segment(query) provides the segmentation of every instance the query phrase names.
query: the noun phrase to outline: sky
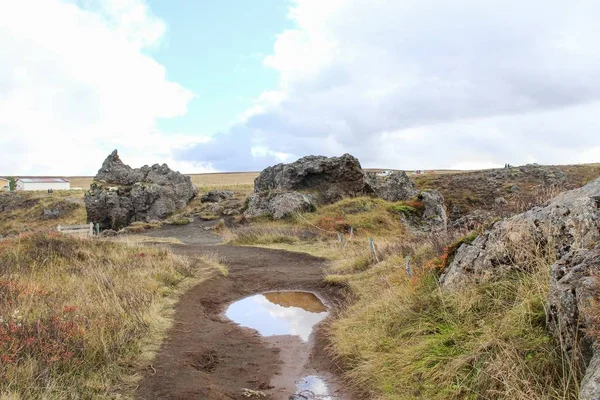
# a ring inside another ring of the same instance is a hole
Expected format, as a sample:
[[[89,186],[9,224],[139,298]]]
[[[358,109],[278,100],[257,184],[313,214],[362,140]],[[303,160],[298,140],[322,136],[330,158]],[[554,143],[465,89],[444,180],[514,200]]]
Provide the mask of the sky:
[[[155,0],[0,0],[0,175],[94,175],[107,155],[115,148],[129,165],[164,163],[184,173],[256,170],[311,154],[334,156],[349,153],[358,157],[364,167],[411,169],[472,169],[531,163],[552,164],[600,162],[600,32],[596,23],[600,15],[600,3],[594,0],[559,1],[555,0],[458,0],[451,2],[440,0],[255,0],[251,1]]]

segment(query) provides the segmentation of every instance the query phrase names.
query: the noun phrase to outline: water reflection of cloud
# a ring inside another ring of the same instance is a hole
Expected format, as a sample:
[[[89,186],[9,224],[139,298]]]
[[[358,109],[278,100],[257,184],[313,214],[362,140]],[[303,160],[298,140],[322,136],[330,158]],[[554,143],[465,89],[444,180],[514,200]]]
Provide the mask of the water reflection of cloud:
[[[308,376],[301,379],[297,386],[299,394],[300,393],[307,391],[311,392],[315,395],[320,399],[330,399],[329,394],[329,389],[326,382],[320,377],[316,376]]]
[[[327,314],[326,312],[316,313],[310,312],[298,307],[285,307],[271,302],[263,295],[256,295],[239,301],[231,305],[227,310],[226,315],[235,322],[239,323],[240,325],[256,329],[264,336],[281,335],[289,334],[299,336],[302,340],[307,341],[312,331],[313,326],[325,318]]]

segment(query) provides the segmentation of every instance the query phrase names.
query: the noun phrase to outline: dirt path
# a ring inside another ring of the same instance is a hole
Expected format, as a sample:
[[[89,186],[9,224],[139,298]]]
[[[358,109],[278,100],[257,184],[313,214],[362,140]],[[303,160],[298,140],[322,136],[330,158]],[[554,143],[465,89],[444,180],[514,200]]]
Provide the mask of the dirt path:
[[[173,236],[189,244],[170,246],[175,252],[193,257],[206,253],[217,253],[229,268],[229,275],[216,277],[188,291],[176,306],[175,322],[151,367],[149,366],[137,392],[137,398],[146,400],[157,399],[238,399],[259,398],[277,400],[288,399],[294,384],[293,380],[287,379],[290,372],[323,376],[329,381],[334,399],[347,400],[351,398],[335,384],[335,368],[325,355],[324,349],[325,343],[322,324],[317,327],[311,344],[312,350],[309,354],[300,354],[299,339],[291,336],[261,337],[253,330],[239,327],[224,316],[225,307],[232,302],[250,295],[267,291],[286,290],[300,290],[316,292],[328,305],[334,304],[340,296],[336,289],[322,285],[324,260],[303,254],[275,250],[225,245],[204,245],[199,243],[214,243],[216,238],[198,225],[151,232],[152,236]],[[263,392],[267,397],[244,397],[244,388]],[[194,232],[209,240],[198,239]]]

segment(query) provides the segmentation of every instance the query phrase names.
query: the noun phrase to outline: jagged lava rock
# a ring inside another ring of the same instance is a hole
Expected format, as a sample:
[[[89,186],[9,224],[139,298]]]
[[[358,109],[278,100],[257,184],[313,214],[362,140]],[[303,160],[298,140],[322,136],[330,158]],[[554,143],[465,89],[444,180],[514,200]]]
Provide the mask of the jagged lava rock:
[[[550,289],[548,293],[548,308],[547,317],[549,330],[560,338],[570,356],[587,364],[593,356],[593,332],[586,332],[586,328],[593,325],[595,316],[588,314],[594,304],[594,298],[598,295],[600,286],[600,246],[596,246],[593,250],[582,249],[570,251],[550,267]]]
[[[358,159],[348,154],[344,154],[340,157],[307,156],[289,164],[279,164],[266,168],[255,180],[255,193],[267,192],[272,190],[285,191],[306,191],[317,194],[320,203],[332,203],[346,197],[353,197],[373,193],[373,189],[368,184],[363,170]]]
[[[200,201],[203,203],[211,202],[212,203],[216,203],[233,198],[235,192],[228,190],[212,190],[201,196]]]
[[[600,245],[591,250],[577,250],[569,252],[551,266],[550,290],[548,295],[547,320],[549,329],[563,346],[573,364],[587,370],[581,386],[580,399],[592,400],[600,398],[600,355],[596,344],[597,333],[590,328],[598,323],[597,298],[600,291]]]
[[[370,172],[366,173],[367,181],[376,196],[388,201],[392,201],[392,202],[411,199],[418,195],[415,185],[404,171],[394,171],[390,174],[385,176],[381,176],[376,173]]]
[[[432,224],[447,227],[447,214],[445,208],[444,198],[440,192],[436,190],[422,191],[418,196],[424,205],[423,219]]]
[[[85,201],[88,222],[99,222],[103,227],[118,230],[136,221],[162,220],[178,210],[184,208],[197,193],[189,177],[172,170],[165,164],[161,165],[157,164],[134,169],[123,163],[115,149],[104,162],[89,190],[85,195]]]
[[[457,251],[453,260],[441,278],[442,285],[446,288],[454,288],[469,282],[482,281],[507,271],[519,269],[519,264],[515,263],[511,253],[529,241],[534,241],[538,245],[547,243],[558,259],[574,248],[589,248],[600,239],[600,203],[596,198],[600,193],[600,178],[581,188],[565,192],[551,200],[543,206],[537,207],[508,219],[495,223],[491,229],[478,237],[470,244],[463,244]]]
[[[257,194],[252,194],[248,199],[248,205],[244,215],[251,218],[265,215],[269,215],[276,219],[281,219],[292,215],[298,212],[306,212],[315,210],[315,200],[313,196],[297,192],[284,192],[280,193],[272,193],[268,196]]]
[[[441,280],[442,286],[447,290],[455,290],[467,284],[476,284],[512,271],[521,271],[528,263],[527,258],[533,257],[537,260],[556,259],[550,269],[547,315],[547,326],[574,366],[580,368],[585,374],[580,386],[579,400],[600,400],[600,353],[598,345],[598,302],[600,291],[600,178],[581,188],[565,192],[551,200],[543,206],[534,208],[524,213],[496,223],[489,231],[481,235],[470,244],[462,244]]]

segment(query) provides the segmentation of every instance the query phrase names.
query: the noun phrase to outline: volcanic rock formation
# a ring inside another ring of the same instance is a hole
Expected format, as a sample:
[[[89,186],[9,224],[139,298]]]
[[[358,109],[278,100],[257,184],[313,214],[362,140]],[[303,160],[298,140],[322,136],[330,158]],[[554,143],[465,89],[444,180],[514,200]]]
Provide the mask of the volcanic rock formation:
[[[88,222],[99,222],[103,228],[118,230],[136,221],[162,220],[186,206],[190,200],[196,196],[197,192],[189,177],[172,170],[165,164],[161,165],[157,164],[134,169],[121,162],[116,149],[106,159],[85,196],[85,200]]]

